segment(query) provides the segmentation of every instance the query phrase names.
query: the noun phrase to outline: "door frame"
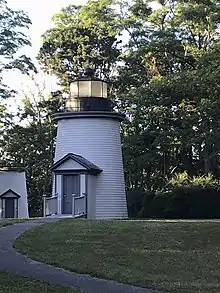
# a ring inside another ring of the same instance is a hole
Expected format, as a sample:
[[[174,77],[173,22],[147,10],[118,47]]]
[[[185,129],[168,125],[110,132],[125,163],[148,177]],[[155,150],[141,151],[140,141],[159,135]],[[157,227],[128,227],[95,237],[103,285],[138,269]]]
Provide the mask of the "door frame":
[[[88,171],[86,170],[56,170],[54,171],[55,179],[56,182],[56,175],[61,175],[61,202],[60,200],[61,207],[60,212],[61,210],[61,214],[63,214],[63,201],[64,185],[64,181],[63,177],[66,175],[78,175],[79,177],[79,185],[81,184],[81,180],[80,175],[85,175],[85,189],[86,191],[84,197],[85,195],[85,214],[83,217],[87,218],[87,214],[88,200]],[[79,187],[80,192],[81,194],[80,185]]]
[[[78,179],[78,184],[79,194],[80,192],[80,175],[78,174],[62,174],[61,183],[61,214],[65,214],[64,211],[64,176],[76,176],[78,177],[77,181]],[[72,215],[74,211],[72,209],[73,207],[73,201],[72,203],[73,199],[71,195],[71,211],[72,211],[71,213]]]
[[[1,218],[5,218],[5,199],[6,201],[9,197],[10,198],[14,200],[14,218],[18,218],[18,212],[19,206],[18,201],[20,197],[20,195],[13,191],[14,190],[9,189],[8,190],[4,192],[4,193],[0,195],[0,199],[1,207],[0,205],[1,211]]]
[[[17,217],[16,213],[17,215],[16,199],[10,197],[4,198],[5,210],[4,208],[5,214],[5,218],[17,218]]]

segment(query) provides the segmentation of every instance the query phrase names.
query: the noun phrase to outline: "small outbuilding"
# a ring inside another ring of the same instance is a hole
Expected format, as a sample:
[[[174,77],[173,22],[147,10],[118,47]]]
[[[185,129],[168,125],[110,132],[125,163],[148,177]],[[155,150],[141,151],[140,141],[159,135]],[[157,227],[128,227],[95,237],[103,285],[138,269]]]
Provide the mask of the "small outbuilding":
[[[26,179],[25,172],[16,168],[1,168],[0,171],[0,218],[29,218],[27,196]]]

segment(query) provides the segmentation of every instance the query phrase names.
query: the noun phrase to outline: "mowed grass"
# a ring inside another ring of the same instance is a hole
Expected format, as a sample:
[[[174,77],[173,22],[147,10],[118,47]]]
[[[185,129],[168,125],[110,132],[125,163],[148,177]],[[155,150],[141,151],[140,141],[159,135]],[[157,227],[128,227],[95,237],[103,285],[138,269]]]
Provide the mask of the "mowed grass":
[[[220,222],[216,221],[98,221],[66,219],[54,224],[48,224],[29,231],[16,240],[15,245],[16,249],[34,259],[81,273],[88,273],[94,276],[131,284],[170,292],[187,293],[220,293]]]
[[[0,219],[0,228],[3,227],[17,223],[19,223],[24,222],[30,220],[28,219]]]
[[[0,272],[0,293],[79,293],[82,291],[76,291],[72,289],[67,287],[54,285],[38,281],[28,278],[16,276],[5,272]]]

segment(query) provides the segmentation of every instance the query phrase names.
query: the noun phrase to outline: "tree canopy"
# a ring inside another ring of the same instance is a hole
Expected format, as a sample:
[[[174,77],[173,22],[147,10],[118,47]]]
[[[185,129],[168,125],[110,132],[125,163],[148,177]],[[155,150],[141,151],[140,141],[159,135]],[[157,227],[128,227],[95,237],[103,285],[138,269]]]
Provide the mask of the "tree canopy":
[[[111,75],[116,61],[120,54],[120,50],[117,45],[121,42],[117,40],[117,35],[119,31],[118,25],[115,21],[116,13],[111,7],[111,0],[103,1],[89,1],[86,6],[79,6],[71,5],[61,10],[61,12],[53,16],[54,28],[48,30],[43,36],[43,45],[40,50],[38,58],[43,67],[47,72],[56,74],[63,86],[68,86],[71,81],[77,76],[84,71],[85,68],[89,66],[94,68],[99,76],[107,78]]]
[[[36,69],[32,62],[30,58],[24,55],[18,56],[17,54],[19,50],[24,46],[30,46],[31,44],[26,34],[25,33],[25,29],[28,29],[31,24],[31,21],[27,14],[20,10],[13,10],[8,7],[6,0],[0,0],[0,98],[7,98],[13,94],[13,90],[8,88],[7,86],[2,83],[2,74],[6,71],[14,69],[18,69],[21,73],[27,73],[31,70],[36,71]]]
[[[43,34],[43,44],[38,55],[38,60],[44,70],[57,76],[64,92],[67,91],[70,82],[88,66],[93,67],[97,75],[109,81],[111,85],[110,97],[117,103],[117,107],[121,112],[126,113],[129,119],[122,125],[122,141],[127,191],[139,189],[153,191],[164,190],[175,173],[187,172],[191,177],[211,173],[216,178],[220,179],[220,125],[219,121],[220,113],[220,40],[219,35],[220,13],[220,2],[216,0],[159,0],[154,2],[145,0],[102,0],[98,1],[90,0],[83,6],[77,6],[71,5],[63,9],[53,17],[54,26]],[[52,150],[47,148],[45,152],[41,149],[39,137],[44,137],[45,143],[54,142],[55,132],[49,132],[51,125],[48,119],[44,117],[40,123],[36,118],[38,114],[28,106],[22,112],[33,116],[32,124],[22,128],[22,134],[18,140],[23,145],[22,138],[31,136],[29,155],[34,151],[36,155],[36,160],[30,156],[30,161],[26,164],[35,166],[33,161],[42,160],[41,155],[47,159],[46,164],[39,167],[46,174]],[[12,139],[13,135],[18,135],[21,129],[13,128],[12,133],[5,137],[5,141],[10,140],[11,149],[7,148],[9,153],[15,152],[18,147]],[[44,110],[48,115],[57,109],[50,110],[45,106]],[[25,147],[19,150],[22,156],[27,151]],[[39,181],[41,187],[45,184]],[[34,184],[38,184],[36,179]]]
[[[157,1],[161,5],[156,9],[150,9],[147,3],[143,1],[133,1],[136,3],[130,7],[126,8],[130,17],[137,12],[136,22],[130,28],[130,39],[124,55],[125,63],[120,67],[116,85],[116,97],[121,101],[120,106],[122,111],[129,112],[131,116],[131,122],[125,128],[124,140],[126,173],[128,188],[141,187],[148,189],[161,189],[173,173],[187,170],[191,175],[195,174],[212,173],[219,177],[219,142],[218,138],[219,128],[218,117],[219,89],[219,31],[219,22],[220,18],[219,1]],[[139,5],[145,4],[145,13],[140,15]],[[140,20],[142,25],[137,27]]]
[[[41,215],[42,205],[42,194],[50,194],[52,185],[51,168],[53,163],[54,145],[55,147],[56,126],[52,119],[52,115],[60,106],[62,102],[59,96],[55,97],[51,95],[47,96],[46,89],[46,85],[38,83],[35,76],[32,76],[35,92],[34,94],[32,93],[33,89],[29,91],[25,90],[23,93],[22,103],[20,105],[16,114],[16,121],[13,121],[8,127],[4,127],[0,137],[0,158],[1,156],[0,165],[2,166],[15,167],[13,166],[24,168],[26,173],[28,192],[28,199],[30,214],[32,216],[37,216]]]

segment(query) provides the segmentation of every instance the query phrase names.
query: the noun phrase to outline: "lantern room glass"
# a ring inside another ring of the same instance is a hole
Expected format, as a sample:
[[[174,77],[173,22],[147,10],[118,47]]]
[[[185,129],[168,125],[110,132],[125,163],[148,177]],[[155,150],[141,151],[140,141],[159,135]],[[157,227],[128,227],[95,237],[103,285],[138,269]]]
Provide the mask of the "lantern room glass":
[[[83,81],[78,81],[78,97],[91,97],[91,80],[85,80],[87,81],[81,80]]]
[[[74,98],[93,97],[107,98],[107,83],[101,80],[85,79],[81,80],[77,80],[71,83],[70,88],[71,97]]]
[[[74,83],[73,81],[70,85],[70,92],[72,97],[77,97],[79,93],[78,92],[78,83],[76,80]]]

